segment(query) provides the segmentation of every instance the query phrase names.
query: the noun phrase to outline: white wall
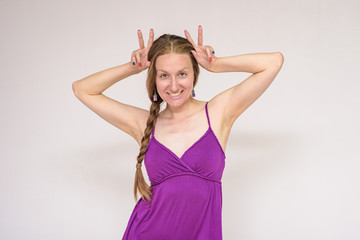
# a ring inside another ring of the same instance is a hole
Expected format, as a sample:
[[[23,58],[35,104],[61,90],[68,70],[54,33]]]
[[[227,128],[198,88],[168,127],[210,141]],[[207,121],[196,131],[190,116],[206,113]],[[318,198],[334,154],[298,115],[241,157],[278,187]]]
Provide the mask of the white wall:
[[[9,240],[74,239],[121,239],[135,203],[132,195],[136,156],[139,150],[136,142],[129,136],[107,123],[80,103],[72,93],[71,83],[93,73],[128,61],[133,50],[137,48],[136,30],[141,29],[146,32],[153,26],[156,36],[166,33],[182,35],[186,28],[195,36],[198,23],[203,25],[205,43],[213,46],[218,57],[245,53],[281,51],[285,58],[283,68],[266,93],[236,121],[226,149],[227,158],[223,179],[223,239],[261,240],[360,239],[360,199],[359,152],[360,116],[359,105],[360,1],[320,0],[292,1],[283,0],[223,1],[91,1],[1,0],[0,5],[0,70],[1,143],[0,160],[0,239]],[[149,108],[145,87],[145,72],[120,82],[104,93],[110,97],[144,108]],[[202,69],[197,90],[198,99],[208,100],[220,91],[234,85],[249,75],[243,73],[211,74]]]

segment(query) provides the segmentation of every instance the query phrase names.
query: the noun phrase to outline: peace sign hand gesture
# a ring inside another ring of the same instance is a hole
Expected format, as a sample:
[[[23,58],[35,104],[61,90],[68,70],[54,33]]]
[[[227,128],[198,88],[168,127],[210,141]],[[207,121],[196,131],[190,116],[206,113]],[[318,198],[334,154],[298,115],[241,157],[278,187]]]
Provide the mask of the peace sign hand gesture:
[[[202,67],[207,70],[212,72],[214,67],[214,65],[217,59],[214,54],[215,54],[214,49],[210,46],[203,46],[203,34],[202,27],[203,26],[199,25],[198,30],[198,45],[196,45],[192,38],[187,30],[185,30],[185,35],[187,39],[193,46],[195,50],[196,51],[193,50],[191,51],[196,60],[200,65]]]
[[[150,66],[150,61],[148,61],[148,53],[153,43],[154,39],[154,33],[153,29],[151,29],[149,34],[149,38],[147,46],[145,48],[144,41],[141,30],[138,30],[137,35],[138,33],[139,47],[141,47],[137,50],[133,51],[131,58],[132,64],[133,67],[138,69],[139,71],[140,72],[144,70]]]

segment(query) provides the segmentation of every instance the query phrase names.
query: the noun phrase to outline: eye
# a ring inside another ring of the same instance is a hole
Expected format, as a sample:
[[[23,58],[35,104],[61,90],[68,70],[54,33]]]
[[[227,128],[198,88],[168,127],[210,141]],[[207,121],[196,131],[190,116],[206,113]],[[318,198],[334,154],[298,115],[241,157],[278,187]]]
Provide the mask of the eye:
[[[181,77],[185,77],[186,75],[186,73],[183,73],[183,72],[179,74]]]
[[[165,74],[162,74],[161,73],[160,78],[165,78],[169,75]]]

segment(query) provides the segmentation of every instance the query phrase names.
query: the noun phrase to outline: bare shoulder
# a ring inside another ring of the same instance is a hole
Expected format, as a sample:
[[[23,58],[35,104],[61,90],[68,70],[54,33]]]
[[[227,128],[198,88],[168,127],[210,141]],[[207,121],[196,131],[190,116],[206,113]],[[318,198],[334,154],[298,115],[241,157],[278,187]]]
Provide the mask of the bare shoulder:
[[[208,102],[208,106],[209,116],[211,113],[211,119],[214,123],[214,125],[219,125],[219,126],[225,123],[226,120],[224,114],[226,110],[227,106],[226,106],[229,101],[228,100],[228,95],[223,92],[217,95]]]
[[[227,96],[223,94],[218,94],[218,95],[211,99],[208,103],[208,111],[211,127],[219,141],[219,142],[225,152],[226,145],[228,138],[232,125],[229,121],[224,115],[226,107],[226,102],[227,102],[224,98]]]

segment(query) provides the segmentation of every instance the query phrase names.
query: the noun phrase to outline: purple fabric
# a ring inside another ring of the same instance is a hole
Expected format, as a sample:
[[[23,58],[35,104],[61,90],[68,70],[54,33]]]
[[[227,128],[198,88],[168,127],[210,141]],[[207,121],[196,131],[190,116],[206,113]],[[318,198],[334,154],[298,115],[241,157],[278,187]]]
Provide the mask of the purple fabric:
[[[180,158],[162,144],[155,139],[154,134],[154,129],[146,151],[144,162],[153,190],[153,197],[151,203],[140,198],[135,206],[124,234],[123,239],[136,240],[216,240],[222,239],[222,191],[221,180],[225,164],[225,154],[211,127],[206,103],[205,108],[208,121],[209,127],[202,137],[193,144]]]

